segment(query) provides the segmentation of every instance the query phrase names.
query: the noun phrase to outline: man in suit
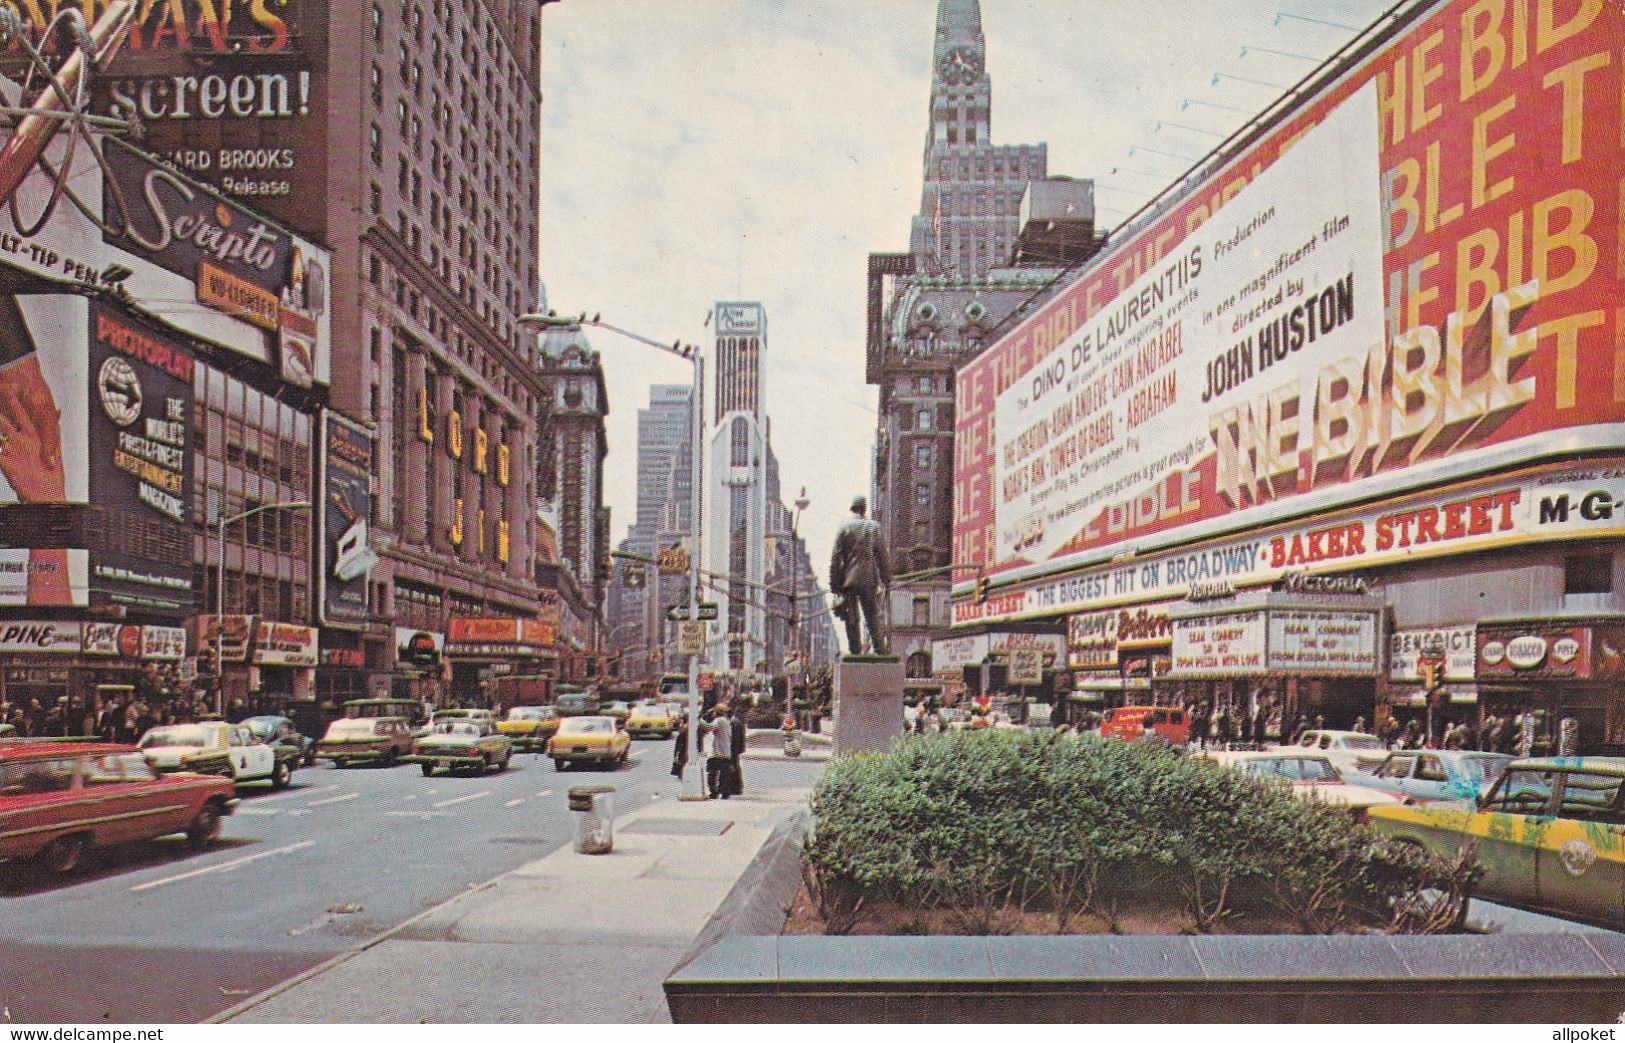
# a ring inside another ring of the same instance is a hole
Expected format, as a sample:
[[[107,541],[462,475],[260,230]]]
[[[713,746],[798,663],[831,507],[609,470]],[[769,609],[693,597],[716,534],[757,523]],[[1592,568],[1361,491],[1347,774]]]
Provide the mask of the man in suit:
[[[860,608],[874,654],[887,655],[887,648],[877,616],[878,592],[892,582],[883,531],[879,523],[865,517],[867,506],[866,497],[858,496],[851,502],[852,517],[843,523],[837,532],[831,562],[829,579],[830,591],[848,601],[848,607],[841,617],[845,625],[849,654],[858,654],[861,649],[858,613]]]

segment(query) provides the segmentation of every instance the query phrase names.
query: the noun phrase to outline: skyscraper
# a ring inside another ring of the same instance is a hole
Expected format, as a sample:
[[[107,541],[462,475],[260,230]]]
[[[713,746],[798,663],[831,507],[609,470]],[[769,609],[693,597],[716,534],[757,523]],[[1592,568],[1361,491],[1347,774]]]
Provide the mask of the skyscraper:
[[[912,218],[909,251],[869,256],[866,380],[880,388],[871,513],[884,527],[897,576],[888,605],[891,652],[902,657],[911,684],[923,691],[943,682],[932,680],[931,633],[946,628],[953,507],[954,372],[957,367],[981,351],[993,330],[1021,303],[1048,284],[1065,265],[1078,263],[1099,246],[1093,232],[1092,182],[1048,178],[1046,145],[994,145],[991,128],[991,85],[978,0],[939,0],[933,44],[929,121],[922,158],[923,185],[919,212]]]
[[[714,310],[714,414],[708,475],[713,494],[706,498],[704,567],[723,578],[714,580],[719,608],[720,633],[708,651],[707,662],[713,669],[739,674],[766,673],[766,616],[762,591],[766,581],[767,495],[767,457],[762,366],[767,340],[767,320],[761,302],[718,301]]]

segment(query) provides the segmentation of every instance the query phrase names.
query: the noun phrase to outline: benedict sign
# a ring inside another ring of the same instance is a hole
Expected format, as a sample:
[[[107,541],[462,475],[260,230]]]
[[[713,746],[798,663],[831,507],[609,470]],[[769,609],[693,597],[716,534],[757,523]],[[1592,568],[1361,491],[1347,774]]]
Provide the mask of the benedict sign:
[[[1429,488],[1498,468],[1625,446],[1625,372],[1615,365],[1625,330],[1625,268],[1619,256],[1625,140],[1620,133],[1625,5],[1597,0],[1512,4],[1491,0],[1446,0],[1411,6],[1351,69],[1316,84],[1256,138],[1216,162],[957,374],[954,561],[986,563],[995,583],[1075,570],[1132,549],[1139,554]],[[1281,568],[1381,546],[1333,531],[1279,551]],[[1465,507],[1440,533],[1485,531],[1505,516],[1508,501]]]

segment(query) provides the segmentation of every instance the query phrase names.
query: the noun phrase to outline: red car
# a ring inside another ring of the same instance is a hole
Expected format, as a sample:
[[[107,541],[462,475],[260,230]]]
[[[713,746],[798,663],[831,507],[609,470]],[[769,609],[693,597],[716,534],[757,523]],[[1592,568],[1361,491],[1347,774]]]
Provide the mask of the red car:
[[[218,835],[222,817],[232,812],[238,802],[230,778],[181,773],[160,776],[136,747],[121,744],[36,741],[0,743],[0,862],[38,857],[48,869],[65,874],[78,866],[84,851],[183,832],[194,848],[203,848]]]

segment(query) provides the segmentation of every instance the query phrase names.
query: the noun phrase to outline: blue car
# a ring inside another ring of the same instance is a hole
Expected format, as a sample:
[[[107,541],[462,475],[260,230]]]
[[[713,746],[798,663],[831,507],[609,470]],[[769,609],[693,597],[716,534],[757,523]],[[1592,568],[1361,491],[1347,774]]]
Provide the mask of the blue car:
[[[316,741],[314,737],[302,735],[292,720],[286,717],[271,715],[263,715],[244,719],[241,724],[249,729],[256,740],[277,747],[288,747],[297,750],[298,761],[306,766],[314,765]]]
[[[1356,776],[1361,785],[1391,793],[1413,803],[1472,802],[1497,779],[1514,758],[1510,755],[1466,750],[1407,750],[1392,752],[1367,775]]]

